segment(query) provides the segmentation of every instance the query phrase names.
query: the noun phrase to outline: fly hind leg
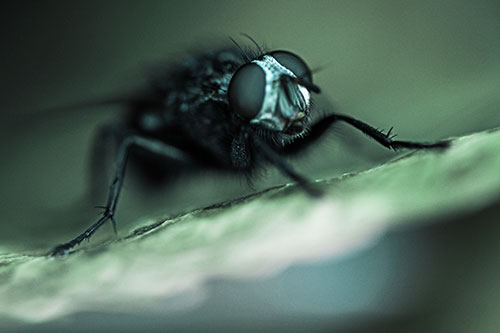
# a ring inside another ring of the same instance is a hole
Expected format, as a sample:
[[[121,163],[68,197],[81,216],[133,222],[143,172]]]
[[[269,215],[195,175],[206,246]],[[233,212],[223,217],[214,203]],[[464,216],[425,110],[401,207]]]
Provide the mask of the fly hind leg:
[[[107,175],[105,171],[109,166],[109,160],[107,157],[115,154],[119,144],[123,139],[127,132],[125,127],[123,125],[115,123],[111,123],[105,125],[100,128],[92,143],[89,169],[90,169],[89,178],[89,198],[93,203],[101,201],[104,199],[102,195],[104,187],[104,184],[108,183],[110,175]]]
[[[160,141],[142,136],[130,134],[125,136],[119,146],[115,164],[114,175],[110,187],[106,206],[104,207],[104,211],[100,219],[89,227],[82,233],[70,241],[54,248],[49,254],[53,256],[64,255],[69,253],[71,249],[80,244],[83,240],[88,239],[103,225],[110,220],[116,233],[116,223],[114,217],[118,200],[124,180],[127,158],[132,147],[150,152],[164,157],[168,159],[180,161],[188,164],[193,162],[188,154],[177,148]]]

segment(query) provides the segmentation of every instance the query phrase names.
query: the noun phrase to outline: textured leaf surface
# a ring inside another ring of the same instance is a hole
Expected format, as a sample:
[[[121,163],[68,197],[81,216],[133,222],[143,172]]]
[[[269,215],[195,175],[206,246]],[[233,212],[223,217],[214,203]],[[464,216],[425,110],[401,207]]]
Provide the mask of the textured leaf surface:
[[[325,189],[328,195],[320,199],[311,199],[293,184],[273,188],[246,198],[199,210],[164,221],[140,221],[144,226],[124,238],[101,245],[85,247],[64,258],[50,258],[43,255],[29,255],[5,253],[0,256],[0,312],[3,316],[36,322],[54,319],[72,313],[91,311],[109,311],[127,313],[155,311],[165,312],[199,303],[206,295],[204,289],[207,282],[215,279],[227,281],[236,279],[245,282],[273,277],[288,267],[326,259],[349,260],[345,257],[356,251],[368,251],[384,233],[399,225],[419,225],[474,211],[498,201],[500,192],[500,130],[492,130],[454,139],[451,149],[444,152],[411,152],[381,166],[356,174],[318,181],[317,185]],[[158,302],[169,305],[158,309]]]

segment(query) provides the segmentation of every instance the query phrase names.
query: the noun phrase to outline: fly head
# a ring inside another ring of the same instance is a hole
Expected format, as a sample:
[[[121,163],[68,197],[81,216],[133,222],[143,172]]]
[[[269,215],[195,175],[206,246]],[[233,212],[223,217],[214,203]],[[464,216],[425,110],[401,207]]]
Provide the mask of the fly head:
[[[312,75],[310,69],[300,57],[288,51],[274,51],[266,54],[240,67],[232,77],[228,90],[229,104],[231,109],[251,124],[268,130],[280,132],[293,137],[297,136],[304,132],[310,117],[311,105],[310,101],[311,92],[319,93],[321,89],[312,83]]]

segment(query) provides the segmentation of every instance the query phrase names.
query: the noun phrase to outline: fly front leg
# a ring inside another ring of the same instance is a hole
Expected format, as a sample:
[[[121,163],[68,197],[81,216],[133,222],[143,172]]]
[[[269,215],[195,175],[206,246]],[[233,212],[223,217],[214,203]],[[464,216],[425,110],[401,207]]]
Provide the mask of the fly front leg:
[[[447,141],[441,141],[432,143],[394,140],[396,136],[392,134],[392,128],[386,133],[375,128],[364,122],[348,116],[340,114],[330,114],[312,125],[310,131],[306,133],[303,137],[295,140],[283,148],[284,154],[289,155],[297,154],[312,143],[316,141],[335,123],[340,121],[348,124],[359,130],[369,137],[376,141],[380,144],[389,149],[395,150],[402,149],[443,149],[448,147],[450,143]]]
[[[114,174],[110,187],[107,202],[101,218],[82,233],[72,240],[64,244],[55,247],[49,254],[53,256],[62,255],[69,253],[71,249],[80,244],[83,240],[88,239],[103,225],[107,222],[111,221],[116,234],[116,222],[114,217],[125,174],[127,159],[131,148],[134,147],[163,156],[169,159],[187,163],[192,162],[190,156],[181,150],[177,148],[157,140],[137,135],[126,135],[120,145],[116,159]]]
[[[385,133],[361,121],[351,117],[339,114],[334,114],[326,118],[330,117],[334,120],[345,122],[359,130],[385,147],[389,149],[396,150],[404,148],[405,149],[441,149],[449,147],[449,141],[441,141],[432,143],[424,142],[405,141],[395,140],[396,135],[392,133],[392,126],[387,133]]]
[[[308,179],[296,172],[290,164],[286,160],[282,155],[277,152],[263,140],[256,135],[254,137],[255,142],[258,146],[260,152],[265,159],[272,164],[282,173],[286,176],[295,181],[300,186],[310,195],[314,197],[320,197],[323,193],[320,189],[316,188]]]

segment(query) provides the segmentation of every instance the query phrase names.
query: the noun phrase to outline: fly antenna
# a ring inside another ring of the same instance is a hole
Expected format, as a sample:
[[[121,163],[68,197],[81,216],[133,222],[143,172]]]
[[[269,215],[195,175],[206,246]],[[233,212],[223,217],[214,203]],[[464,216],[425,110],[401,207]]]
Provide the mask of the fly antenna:
[[[320,93],[321,91],[319,87],[311,82],[307,82],[304,78],[308,75],[311,75],[320,71],[324,69],[326,67],[322,66],[319,66],[312,69],[308,72],[301,74],[303,75],[297,76],[297,78],[300,84],[304,86],[310,90],[315,93]]]
[[[292,78],[292,80],[296,82],[305,87],[311,91],[318,94],[321,92],[321,89],[316,85],[304,79],[305,76],[310,73],[306,73],[299,76]]]
[[[317,73],[325,69],[327,67],[323,65],[322,66],[318,66],[314,68],[313,67],[310,71],[311,74],[313,74]]]

